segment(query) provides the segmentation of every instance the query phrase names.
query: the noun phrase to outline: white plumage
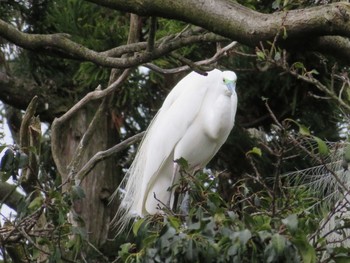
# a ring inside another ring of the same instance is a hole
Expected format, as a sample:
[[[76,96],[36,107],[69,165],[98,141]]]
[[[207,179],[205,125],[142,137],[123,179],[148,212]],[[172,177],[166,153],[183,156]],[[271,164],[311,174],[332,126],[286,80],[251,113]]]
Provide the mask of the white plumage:
[[[123,198],[115,219],[121,229],[135,216],[143,216],[160,212],[159,208],[166,204],[172,204],[173,193],[167,190],[179,179],[177,163],[173,161],[183,158],[188,162],[190,170],[203,168],[217,152],[227,138],[233,126],[237,107],[237,96],[235,90],[237,75],[231,71],[221,71],[216,69],[211,71],[205,76],[193,72],[189,74],[178,83],[169,94],[148,128],[140,145],[135,158],[119,189],[123,192]]]

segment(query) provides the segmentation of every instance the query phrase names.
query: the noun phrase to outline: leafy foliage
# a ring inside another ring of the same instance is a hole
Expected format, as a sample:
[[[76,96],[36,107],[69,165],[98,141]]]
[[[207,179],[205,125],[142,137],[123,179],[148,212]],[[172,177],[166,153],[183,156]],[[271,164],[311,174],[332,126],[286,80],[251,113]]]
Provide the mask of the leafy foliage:
[[[190,197],[190,205],[191,209],[188,215],[184,220],[182,216],[169,214],[165,217],[157,218],[141,219],[134,224],[135,243],[127,243],[121,246],[119,254],[123,262],[183,262],[303,262],[316,262],[316,253],[314,249],[308,242],[309,226],[305,224],[305,216],[300,214],[304,207],[300,207],[300,200],[281,200],[278,204],[282,206],[284,202],[298,202],[295,210],[282,212],[273,216],[268,212],[272,201],[262,190],[258,195],[252,188],[243,185],[245,192],[234,197],[238,199],[243,199],[247,200],[242,204],[241,212],[237,213],[232,208],[236,206],[233,200],[229,203],[225,202],[215,190],[218,183],[218,177],[211,178],[206,174],[199,174],[188,182],[191,186]],[[256,205],[249,204],[251,200],[250,195],[254,196]],[[311,218],[307,219],[316,223],[317,218]]]

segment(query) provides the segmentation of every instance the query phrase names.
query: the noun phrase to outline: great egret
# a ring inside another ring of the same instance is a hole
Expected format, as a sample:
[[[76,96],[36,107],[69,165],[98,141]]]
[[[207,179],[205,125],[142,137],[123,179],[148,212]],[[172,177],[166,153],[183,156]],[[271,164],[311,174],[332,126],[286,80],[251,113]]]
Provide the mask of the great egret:
[[[184,77],[171,91],[146,131],[135,158],[121,185],[112,196],[116,196],[118,192],[124,192],[120,207],[113,221],[122,229],[126,226],[131,219],[136,216],[142,217],[146,215],[159,213],[165,205],[172,207],[174,196],[173,191],[168,191],[179,179],[179,168],[176,160],[183,158],[188,162],[191,171],[202,168],[209,162],[226,140],[233,127],[237,106],[237,97],[235,89],[237,77],[233,71],[221,71],[217,69],[208,72],[206,76],[193,72]]]

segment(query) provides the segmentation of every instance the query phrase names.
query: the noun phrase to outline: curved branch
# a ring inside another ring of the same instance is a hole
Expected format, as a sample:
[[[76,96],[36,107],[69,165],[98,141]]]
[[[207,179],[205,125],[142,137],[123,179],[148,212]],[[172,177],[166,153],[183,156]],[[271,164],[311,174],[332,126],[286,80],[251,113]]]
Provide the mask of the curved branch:
[[[209,1],[205,0],[180,0],[176,1],[152,0],[127,1],[121,0],[86,0],[97,4],[118,10],[130,12],[142,15],[164,17],[184,21],[204,28],[219,35],[232,39],[249,46],[256,46],[260,41],[271,40],[283,28],[288,36],[287,41],[309,38],[318,39],[314,42],[324,48],[325,44],[323,37],[327,36],[327,46],[337,47],[339,53],[343,52],[348,56],[350,46],[349,42],[344,41],[339,45],[339,36],[345,38],[350,36],[350,4],[345,2],[335,3],[303,9],[293,10],[286,12],[276,12],[272,14],[265,14],[257,12],[232,1],[224,0]],[[103,52],[97,52],[89,49],[84,46],[69,39],[69,34],[57,34],[43,35],[22,33],[10,24],[0,20],[0,35],[11,42],[26,49],[42,50],[61,53],[73,58],[92,62],[102,66],[118,68],[126,68],[149,62],[187,44],[210,41],[223,41],[224,38],[213,34],[206,34],[202,36],[181,37],[163,45],[158,44],[152,52],[144,52],[128,58],[119,58],[123,54],[132,52],[147,51],[147,42],[131,45],[127,45]],[[317,46],[308,46],[312,49],[317,49]],[[299,41],[300,46],[304,45],[304,41]]]
[[[84,179],[87,174],[94,168],[96,164],[123,150],[127,148],[129,146],[133,144],[142,139],[144,132],[141,132],[127,139],[107,150],[98,152],[86,163],[76,175],[77,180],[80,182]]]
[[[231,49],[237,45],[237,41],[233,41],[228,45],[217,51],[214,55],[214,56],[208,59],[203,60],[195,62],[193,62],[194,66],[194,67],[198,67],[210,65],[214,64],[216,62],[223,56]],[[158,67],[158,66],[151,63],[146,63],[144,66],[156,72],[163,74],[173,74],[192,69],[190,65],[187,65],[175,68],[169,69],[165,69]]]
[[[95,91],[90,92],[87,94],[69,110],[59,118],[54,119],[51,129],[51,143],[52,155],[58,170],[61,175],[67,173],[67,167],[64,167],[60,158],[57,153],[59,148],[60,142],[60,135],[63,124],[72,117],[75,113],[89,102],[93,100],[101,99],[101,98],[105,97],[115,91],[115,89],[122,85],[129,75],[131,69],[126,69],[119,77],[119,78],[105,89],[101,91],[99,86]]]
[[[335,36],[326,36],[322,37],[313,39],[308,42],[309,47],[314,47],[315,50],[318,51],[330,54],[346,62],[349,62],[350,56],[350,40],[346,38]]]
[[[230,38],[248,46],[254,47],[258,45],[260,41],[270,40],[274,39],[275,35],[282,29],[287,33],[287,39],[283,40],[283,44],[305,48],[306,45],[309,50],[324,51],[334,56],[348,61],[350,58],[350,41],[346,38],[350,36],[350,4],[345,2],[335,3],[303,9],[293,10],[286,12],[276,12],[272,14],[265,14],[257,12],[232,1],[226,0],[206,1],[208,0],[180,0],[175,3],[159,0],[131,0],[126,2],[123,0],[85,0],[103,6],[122,11],[131,12],[141,15],[166,17],[187,22],[199,26],[217,34]]]
[[[153,0],[126,1],[122,0],[87,0],[87,1],[118,10],[136,13],[140,15],[157,16],[169,18],[184,21],[205,28],[210,31],[236,40],[242,43],[256,45],[259,41],[272,39],[280,29],[282,22],[290,38],[313,35],[316,36],[333,35],[350,36],[350,4],[345,2],[336,3],[303,9],[293,10],[286,12],[276,12],[272,14],[263,14],[245,7],[233,1],[225,0],[217,0],[213,1],[203,0],[181,0],[175,1]]]
[[[50,88],[50,90],[55,90],[60,88],[55,86],[55,88],[49,87],[44,84],[41,86],[29,78],[24,78],[13,76],[8,75],[0,71],[0,100],[19,109],[25,109],[30,102],[30,101],[34,96],[38,96],[38,104],[37,113],[42,120],[51,122],[53,118],[60,115],[65,112],[71,107],[70,103],[72,103],[61,95],[54,92],[49,93],[44,91]]]
[[[134,56],[121,58],[114,56],[119,55],[123,52],[127,53],[132,52],[133,48],[143,49],[141,51],[147,48],[147,44],[148,43],[130,46],[132,47],[124,46],[104,52],[97,52],[86,47],[69,39],[69,35],[60,33],[56,34],[32,34],[24,33],[18,30],[13,26],[0,19],[0,36],[17,45],[26,49],[35,50],[41,50],[61,53],[73,58],[92,62],[98,65],[113,68],[128,68],[148,62],[157,59],[170,52],[180,48],[186,45],[201,42],[214,42],[227,40],[226,38],[210,33],[203,34],[192,36],[180,36],[166,43],[163,41],[158,41],[152,52],[145,52],[139,53]]]

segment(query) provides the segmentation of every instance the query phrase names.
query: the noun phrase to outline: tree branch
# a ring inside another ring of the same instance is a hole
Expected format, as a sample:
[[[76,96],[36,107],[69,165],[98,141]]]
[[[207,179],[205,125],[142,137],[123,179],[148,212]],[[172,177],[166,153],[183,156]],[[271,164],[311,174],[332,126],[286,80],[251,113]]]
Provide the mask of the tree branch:
[[[52,124],[51,131],[51,135],[52,153],[55,163],[60,174],[66,174],[66,167],[63,166],[59,157],[57,154],[57,149],[59,149],[60,142],[59,137],[62,125],[75,114],[75,113],[89,102],[95,100],[102,98],[110,94],[124,82],[129,75],[130,69],[126,69],[120,76],[117,80],[105,89],[103,90],[97,89],[94,91],[90,92],[85,96],[78,102],[68,111],[60,117],[55,119]]]
[[[212,1],[184,0],[175,1],[152,0],[129,1],[119,0],[86,0],[97,4],[114,9],[152,17],[156,16],[174,19],[187,22],[204,28],[219,35],[233,39],[243,44],[254,47],[261,41],[272,40],[283,24],[284,29],[288,37],[284,42],[294,41],[303,47],[304,43],[301,39],[313,39],[316,46],[309,45],[309,49],[325,48],[325,44],[337,47],[337,52],[349,56],[350,43],[344,40],[350,36],[350,3],[340,2],[303,9],[278,12],[271,14],[260,13],[245,7],[235,2],[227,0],[217,0],[214,5]],[[19,46],[27,49],[59,52],[73,58],[92,62],[105,67],[126,68],[149,62],[185,45],[187,39],[181,39],[179,44],[176,40],[161,46],[155,45],[153,52],[144,52],[135,56],[120,59],[121,52],[133,52],[132,50],[142,47],[142,51],[147,50],[147,43],[137,44],[130,46],[123,46],[106,52],[97,52],[71,40],[67,34],[52,34],[44,35],[23,33],[4,21],[0,19],[0,36]],[[191,43],[210,41],[222,41],[223,37],[211,34],[195,40]],[[344,38],[340,45],[340,37]]]
[[[195,68],[200,67],[211,65],[217,62],[221,57],[225,56],[226,53],[238,44],[235,40],[234,42],[232,42],[228,45],[218,50],[214,55],[214,56],[208,59],[203,60],[195,62],[192,62],[192,65],[187,65],[175,68],[169,69],[165,69],[158,67],[158,66],[151,63],[146,63],[144,66],[156,72],[163,74],[172,74],[177,73]]]
[[[50,93],[46,90],[55,90],[60,88],[57,87],[40,86],[31,79],[27,78],[17,78],[13,76],[8,75],[0,71],[0,100],[10,105],[19,109],[25,109],[30,102],[30,101],[34,96],[38,96],[38,104],[37,113],[42,120],[48,121],[52,121],[54,117],[58,116],[67,111],[70,107],[69,100],[61,95],[55,94],[54,92]]]
[[[68,35],[59,33],[57,34],[30,34],[24,33],[18,30],[13,26],[0,19],[0,36],[1,36],[11,42],[26,49],[46,51],[55,51],[67,55],[71,58],[87,61],[89,61],[101,66],[115,68],[128,68],[142,64],[153,60],[159,58],[168,53],[189,44],[201,42],[214,42],[228,40],[220,36],[210,33],[202,34],[194,36],[180,37],[166,43],[158,41],[155,46],[152,52],[142,52],[130,57],[113,57],[122,50],[127,53],[130,52],[128,47],[123,46],[116,49],[103,52],[97,52],[86,47],[69,39]],[[139,48],[143,48],[143,44],[132,45],[130,50],[135,47]],[[145,43],[143,50],[147,49],[147,43]]]
[[[279,30],[283,22],[284,28],[288,36],[286,41],[295,40],[303,47],[303,42],[299,39],[308,38],[320,38],[317,42],[321,44],[323,36],[329,36],[327,40],[328,44],[336,45],[340,40],[331,36],[350,37],[350,4],[345,2],[339,2],[310,8],[293,10],[286,12],[276,12],[272,14],[266,14],[260,13],[245,7],[233,1],[225,0],[208,1],[206,0],[181,0],[177,1],[151,0],[130,1],[118,0],[86,0],[116,10],[130,12],[145,16],[158,16],[187,22],[204,28],[210,31],[237,41],[243,44],[255,47],[261,41],[272,40]],[[337,51],[347,54],[350,47],[348,42],[345,48]],[[310,46],[313,49],[318,46]]]
[[[123,150],[140,140],[143,136],[145,132],[141,132],[127,139],[107,150],[98,152],[86,163],[76,175],[77,180],[81,182],[90,171],[94,168],[96,164]]]
[[[20,202],[24,197],[20,193],[16,191],[17,186],[15,185],[13,185],[3,182],[1,183],[0,184],[0,196],[1,204],[5,204],[15,211],[17,211],[17,208]]]

